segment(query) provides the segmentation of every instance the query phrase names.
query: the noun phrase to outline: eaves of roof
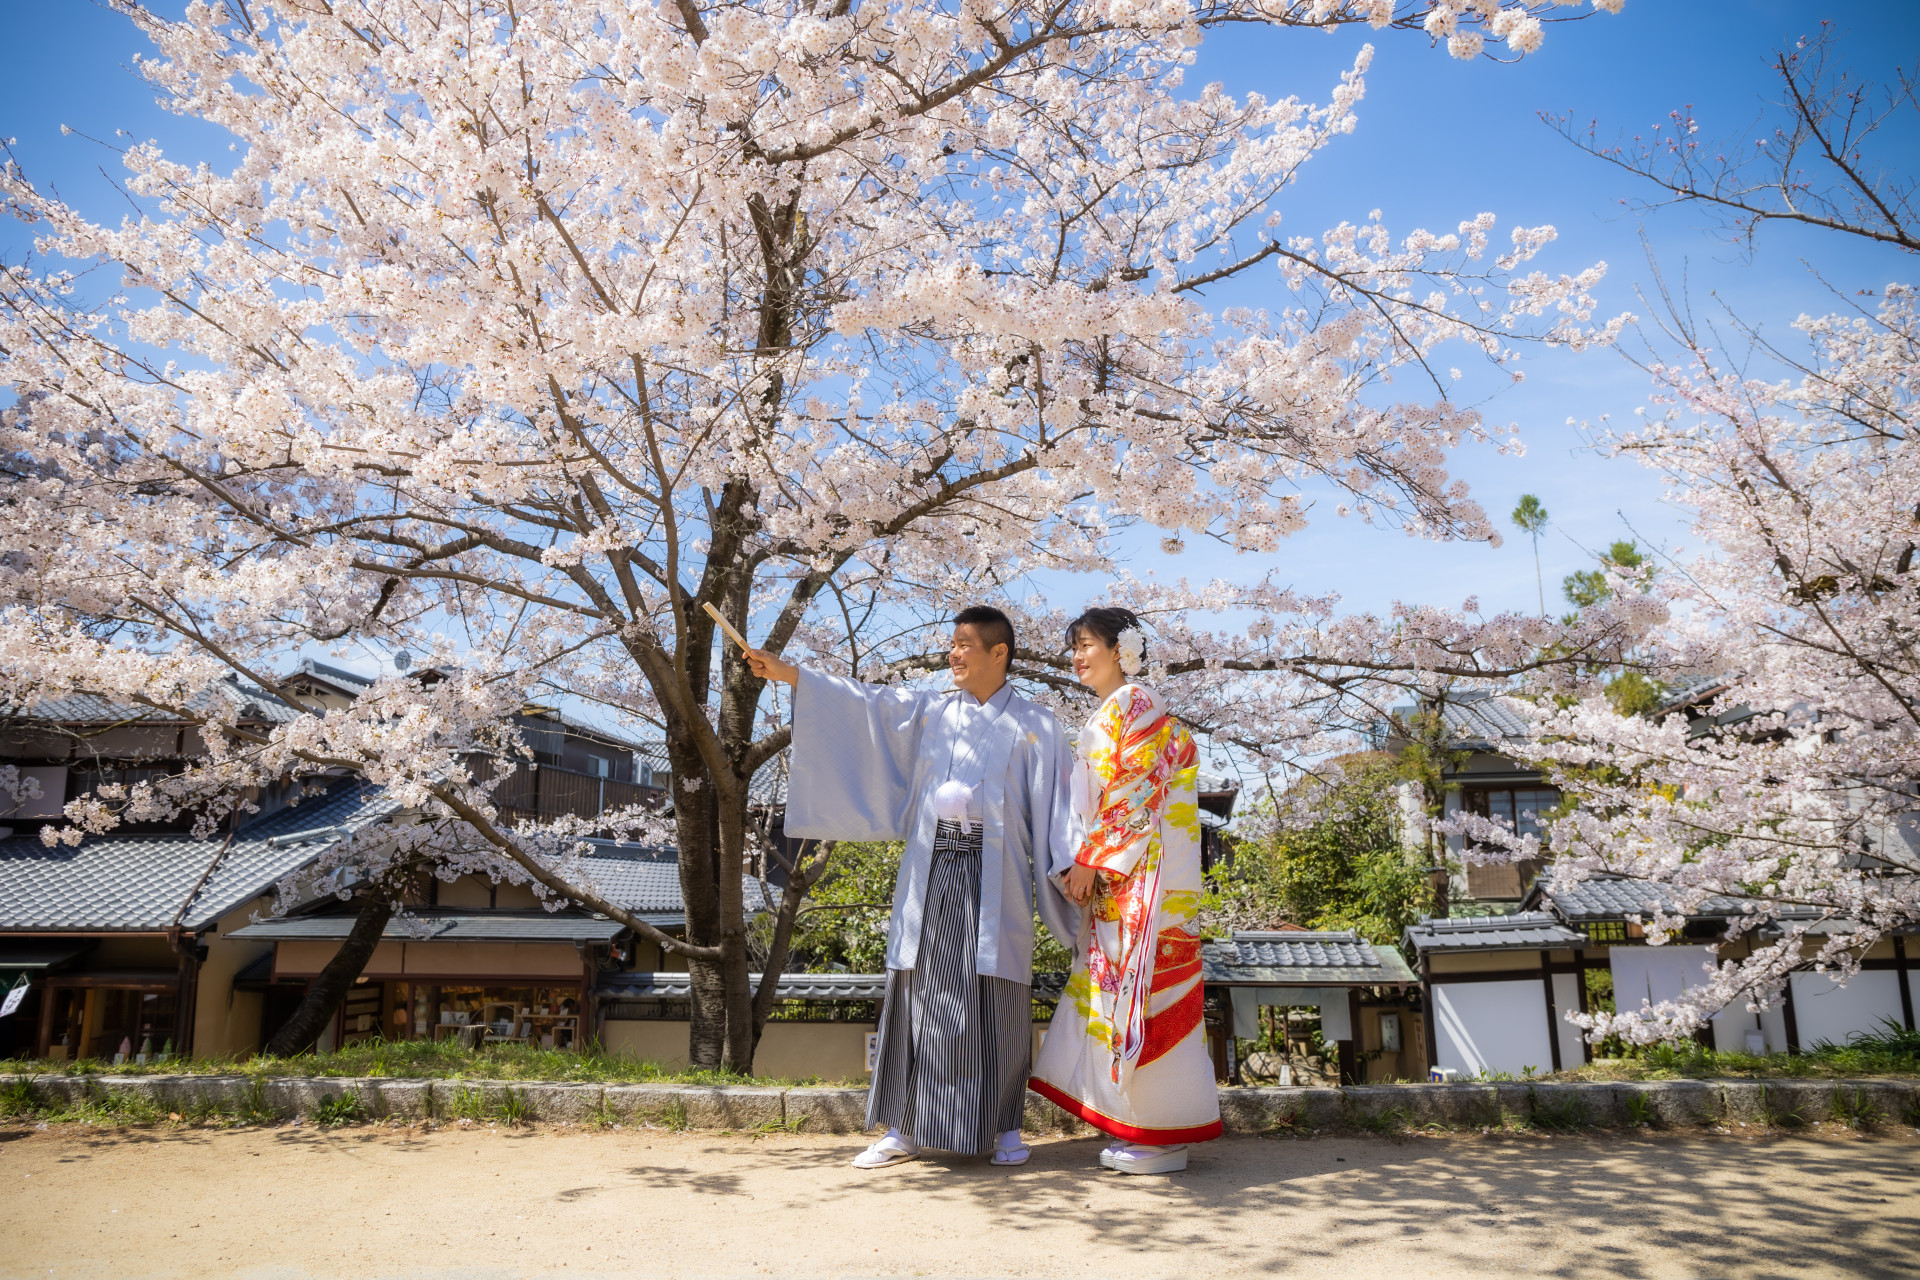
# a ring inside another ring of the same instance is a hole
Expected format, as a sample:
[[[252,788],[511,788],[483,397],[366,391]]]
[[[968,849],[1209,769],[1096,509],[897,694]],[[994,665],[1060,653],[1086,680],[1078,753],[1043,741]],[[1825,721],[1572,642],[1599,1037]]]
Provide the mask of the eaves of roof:
[[[1532,950],[1576,948],[1589,945],[1589,939],[1549,912],[1527,912],[1483,917],[1423,919],[1403,933],[1403,945],[1417,957],[1441,953],[1451,954],[1472,951]]]
[[[1400,985],[1414,982],[1414,976],[1404,957],[1391,945],[1375,945],[1350,931],[1318,932],[1288,930],[1283,932],[1236,932],[1231,939],[1202,943],[1203,982],[1212,985]]]
[[[612,942],[626,927],[606,918],[564,912],[417,912],[390,920],[382,932],[382,940],[412,943],[483,942]],[[232,931],[231,938],[250,941],[345,940],[356,921],[348,913],[264,919]],[[684,925],[681,916],[647,920],[659,927]]]

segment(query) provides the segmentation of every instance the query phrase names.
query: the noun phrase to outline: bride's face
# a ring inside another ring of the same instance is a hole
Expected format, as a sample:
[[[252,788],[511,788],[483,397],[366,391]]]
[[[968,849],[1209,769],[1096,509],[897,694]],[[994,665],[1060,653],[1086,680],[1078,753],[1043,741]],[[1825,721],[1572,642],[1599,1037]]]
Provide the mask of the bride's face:
[[[1124,682],[1116,647],[1107,644],[1090,630],[1083,627],[1073,636],[1072,662],[1075,675],[1082,684],[1096,691],[1113,688]]]

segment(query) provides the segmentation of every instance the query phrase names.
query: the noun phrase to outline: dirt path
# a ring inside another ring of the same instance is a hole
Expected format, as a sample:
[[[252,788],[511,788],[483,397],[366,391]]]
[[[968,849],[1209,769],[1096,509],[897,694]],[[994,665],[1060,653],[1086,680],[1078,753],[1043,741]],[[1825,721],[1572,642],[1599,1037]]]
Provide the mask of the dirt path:
[[[1088,1139],[1041,1141],[1029,1167],[1008,1173],[974,1161],[928,1161],[870,1175],[848,1168],[857,1138],[459,1129],[424,1132],[290,1128],[233,1131],[23,1131],[0,1133],[0,1208],[6,1219],[0,1274],[11,1277],[459,1277],[1010,1276],[1121,1277],[1278,1275],[1364,1277],[1912,1276],[1920,1273],[1920,1143],[1909,1139],[1412,1139],[1224,1140],[1203,1148],[1184,1177],[1127,1179],[1092,1168],[1098,1144]]]

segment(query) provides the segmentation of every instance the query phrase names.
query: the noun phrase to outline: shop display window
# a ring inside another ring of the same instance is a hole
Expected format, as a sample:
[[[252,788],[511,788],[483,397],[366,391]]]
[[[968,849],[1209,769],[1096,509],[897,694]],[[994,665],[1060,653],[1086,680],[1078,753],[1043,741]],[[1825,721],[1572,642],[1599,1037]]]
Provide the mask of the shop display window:
[[[171,992],[149,992],[120,988],[99,988],[94,993],[95,1006],[91,1018],[93,1025],[85,1056],[109,1058],[124,1051],[129,1061],[145,1061],[165,1050],[173,1037],[176,1017],[176,995]]]
[[[389,982],[386,986],[389,1034],[395,1038],[434,1039],[463,1039],[472,1044],[491,1042],[525,1043],[539,1047],[573,1049],[580,1039],[580,989],[576,986],[502,986]]]

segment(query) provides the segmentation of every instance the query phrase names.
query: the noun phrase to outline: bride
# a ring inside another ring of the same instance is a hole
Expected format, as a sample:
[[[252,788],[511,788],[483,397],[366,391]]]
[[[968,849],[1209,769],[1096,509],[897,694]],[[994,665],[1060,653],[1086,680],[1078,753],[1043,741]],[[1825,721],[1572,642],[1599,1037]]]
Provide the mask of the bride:
[[[1076,676],[1102,700],[1080,735],[1071,795],[1075,819],[1074,861],[1061,878],[1067,896],[1086,909],[1079,932],[1073,969],[1037,1059],[1030,1087],[1115,1140],[1101,1155],[1101,1165],[1127,1173],[1168,1173],[1187,1167],[1187,1144],[1217,1137],[1222,1132],[1213,1068],[1205,1043],[1198,912],[1202,887],[1197,796],[1197,751],[1190,733],[1169,714],[1161,694],[1134,681],[1145,660],[1145,639],[1136,616],[1123,608],[1088,609],[1066,632]]]

